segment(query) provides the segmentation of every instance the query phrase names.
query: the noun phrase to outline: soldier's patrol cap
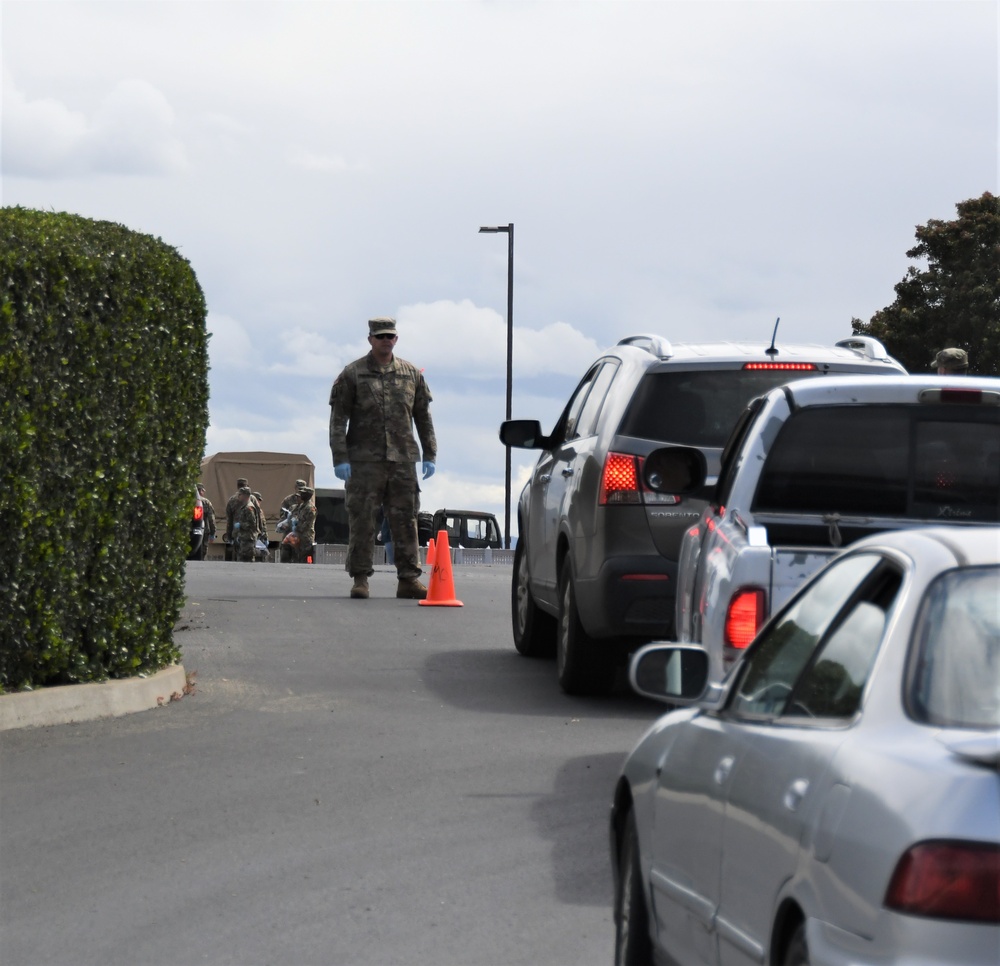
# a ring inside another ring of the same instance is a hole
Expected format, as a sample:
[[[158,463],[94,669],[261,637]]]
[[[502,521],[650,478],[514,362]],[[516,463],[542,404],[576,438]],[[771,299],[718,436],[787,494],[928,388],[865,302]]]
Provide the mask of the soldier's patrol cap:
[[[953,347],[944,349],[938,352],[931,364],[932,368],[944,368],[950,370],[959,370],[968,368],[968,356],[966,351],[962,349]]]
[[[306,486],[306,481],[303,479],[297,479],[295,482],[295,487],[300,490]]]
[[[244,478],[238,478],[236,482],[238,487],[248,486],[248,480]]]
[[[369,334],[374,335],[380,333],[384,333],[397,334],[396,319],[389,317],[378,317],[369,320]]]
[[[313,488],[306,486],[302,486],[300,490],[301,495],[307,499],[315,494]]]
[[[245,486],[240,486],[239,491],[241,493],[248,494],[248,496],[251,492],[249,487],[244,485]]]

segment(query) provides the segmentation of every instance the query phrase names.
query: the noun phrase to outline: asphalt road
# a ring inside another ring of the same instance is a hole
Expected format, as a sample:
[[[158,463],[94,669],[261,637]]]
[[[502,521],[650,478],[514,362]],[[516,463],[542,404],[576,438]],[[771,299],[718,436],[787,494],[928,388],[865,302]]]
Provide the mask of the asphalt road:
[[[611,699],[572,699],[559,692],[552,662],[521,658],[511,646],[509,626],[509,567],[457,567],[453,577],[462,608],[428,607],[394,599],[395,574],[384,568],[372,578],[372,600],[351,601],[349,576],[338,567],[253,566],[204,561],[187,565],[188,602],[177,633],[196,691],[175,704],[122,718],[0,733],[0,960],[5,966],[147,964],[461,964],[607,964],[614,956],[606,822],[612,786],[624,756],[658,711],[620,686]]]

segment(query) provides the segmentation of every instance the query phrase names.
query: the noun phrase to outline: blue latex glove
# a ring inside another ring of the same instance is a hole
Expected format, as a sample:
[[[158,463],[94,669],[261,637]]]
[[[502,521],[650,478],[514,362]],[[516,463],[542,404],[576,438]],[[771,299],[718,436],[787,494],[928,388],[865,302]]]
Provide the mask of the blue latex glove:
[[[239,530],[241,525],[239,522],[235,522],[233,526],[233,530]]]
[[[351,467],[349,463],[342,463],[334,467],[334,472],[336,477],[344,481],[350,480],[351,474]]]
[[[427,479],[433,475],[436,467],[434,462],[424,461],[422,465],[423,471],[423,479]]]

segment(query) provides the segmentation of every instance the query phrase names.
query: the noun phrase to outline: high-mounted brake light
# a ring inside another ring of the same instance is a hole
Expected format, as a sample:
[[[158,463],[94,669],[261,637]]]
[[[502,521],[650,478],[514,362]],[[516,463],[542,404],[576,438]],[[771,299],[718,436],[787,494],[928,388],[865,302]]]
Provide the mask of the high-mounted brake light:
[[[743,370],[777,370],[800,371],[815,371],[818,367],[812,363],[774,362],[750,362],[743,365]]]
[[[204,513],[203,505],[197,503],[194,508],[194,520],[199,521],[203,519]]]
[[[1000,923],[1000,844],[942,840],[925,842],[912,846],[899,860],[886,892],[885,907],[900,912],[923,917],[992,923]]]
[[[727,611],[724,628],[724,639],[726,644],[737,649],[746,648],[752,641],[763,623],[764,615],[765,595],[762,588],[741,588],[731,599]]]
[[[954,388],[929,388],[921,391],[918,396],[920,403],[933,404],[941,403],[946,404],[983,405],[1000,406],[1000,392],[989,390]]]

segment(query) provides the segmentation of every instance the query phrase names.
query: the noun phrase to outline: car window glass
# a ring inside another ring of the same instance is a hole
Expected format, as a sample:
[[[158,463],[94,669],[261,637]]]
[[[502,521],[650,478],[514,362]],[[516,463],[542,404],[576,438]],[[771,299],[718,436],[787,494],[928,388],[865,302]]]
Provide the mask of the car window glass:
[[[916,625],[908,707],[914,718],[939,726],[961,728],[1000,728],[1000,566],[956,569],[941,576],[928,590]]]
[[[598,419],[612,381],[618,370],[618,366],[607,362],[596,375],[577,422],[575,435],[580,438],[592,435],[596,432]]]
[[[557,443],[573,439],[577,436],[576,428],[580,413],[595,379],[601,367],[600,363],[590,369],[581,381],[570,400],[554,436],[558,435]]]
[[[885,631],[887,615],[901,584],[901,576],[895,571],[881,574],[881,579],[865,589],[865,593],[857,598],[826,637],[816,658],[799,681],[786,709],[787,714],[823,718],[850,718],[859,711],[862,693]]]
[[[817,644],[861,583],[879,563],[879,557],[871,553],[851,556],[833,564],[800,596],[796,598],[763,633],[748,653],[728,707],[729,711],[737,715],[770,716],[782,711],[799,676],[808,663]]]
[[[1000,521],[1000,425],[997,414],[976,406],[964,415],[954,409],[944,415],[936,407],[885,406],[812,407],[800,410],[784,424],[769,454],[752,507],[756,511],[903,516],[926,519],[957,518],[987,522]]]
[[[753,398],[789,381],[789,371],[753,370],[736,366],[729,368],[704,369],[676,368],[669,371],[648,372],[639,385],[618,430],[619,434],[681,445],[722,448],[742,411]],[[819,371],[794,372],[796,379],[819,375]]]

